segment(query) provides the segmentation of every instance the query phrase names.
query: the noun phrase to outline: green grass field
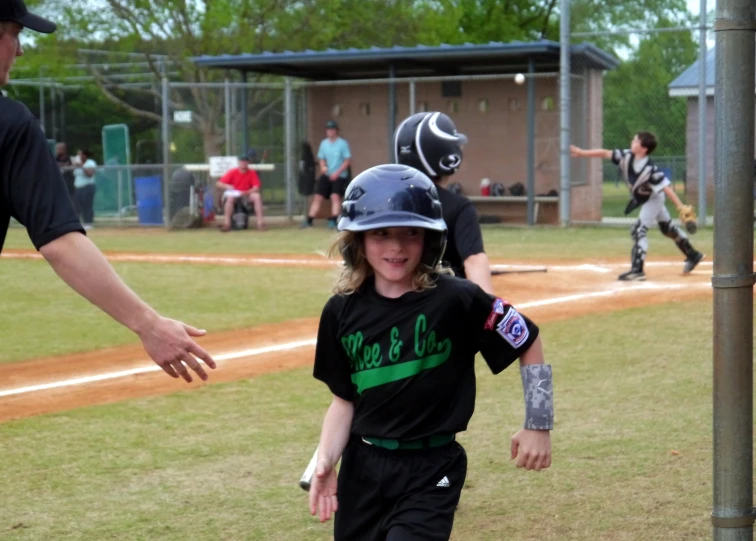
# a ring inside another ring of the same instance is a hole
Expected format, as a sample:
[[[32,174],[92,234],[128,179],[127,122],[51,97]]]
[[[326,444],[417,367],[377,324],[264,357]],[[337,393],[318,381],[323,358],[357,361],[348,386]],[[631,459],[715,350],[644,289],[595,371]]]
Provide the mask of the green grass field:
[[[205,265],[162,265],[135,263],[115,263],[114,267],[130,287],[165,316],[175,318],[211,332],[285,321],[296,318],[318,316],[329,295],[330,287],[338,271],[286,268],[246,267],[224,267]],[[0,364],[36,357],[84,351],[135,342],[136,337],[69,289],[43,261],[10,261],[0,263],[0,283],[19,284],[21,276],[25,285],[4,291],[3,300],[4,309],[0,314],[0,326],[13,340],[4,341],[0,356]]]
[[[316,258],[321,257],[318,253],[326,249],[334,235],[333,230],[320,227],[304,230],[280,227],[262,233],[252,230],[222,234],[212,227],[194,231],[166,231],[162,229],[95,229],[88,235],[103,251],[170,253],[223,254],[303,254]],[[543,226],[533,228],[487,225],[482,227],[485,246],[489,257],[509,260],[528,259],[567,259],[628,257],[631,248],[630,227],[580,227],[566,228]],[[650,244],[649,257],[679,255],[676,246],[656,230],[649,232]],[[24,231],[18,227],[10,231],[6,244],[7,248],[34,249]],[[706,253],[710,253],[713,241],[713,228],[703,228],[692,239],[693,243]]]
[[[711,538],[711,300],[704,300],[604,313],[541,325],[546,357],[555,369],[556,407],[553,468],[537,475],[516,469],[509,460],[509,438],[522,424],[522,392],[518,372],[511,369],[494,378],[480,361],[478,401],[470,429],[459,437],[469,455],[468,479],[457,514],[453,539],[533,541],[538,540],[703,540]],[[324,386],[312,379],[309,368],[172,394],[0,423],[0,477],[0,540],[326,540],[331,530],[307,515],[306,496],[296,484],[314,449],[329,396]],[[130,286],[164,313],[212,331],[318,315],[335,275],[329,270],[118,263],[116,267]],[[0,283],[7,284],[0,322],[4,337],[1,363],[134,341],[133,337],[61,284],[43,261],[0,260]],[[273,230],[260,235],[253,231],[223,235],[213,230],[179,233],[97,229],[90,236],[105,250],[210,253],[312,253],[326,246],[332,231]],[[621,229],[485,228],[486,250],[494,257],[513,260],[625,258],[631,249],[627,232]],[[674,244],[652,233],[650,257],[675,254]],[[21,230],[13,230],[8,245],[23,249],[31,246]],[[711,253],[712,230],[700,231],[695,244]]]
[[[711,362],[709,301],[631,310],[543,325],[547,355],[555,370],[557,422],[553,435],[554,467],[537,475],[517,470],[508,459],[509,437],[521,425],[522,403],[519,375],[514,369],[494,378],[480,362],[478,404],[469,430],[460,437],[469,455],[469,474],[456,521],[454,539],[507,540],[704,540],[710,537]],[[16,540],[193,539],[328,540],[331,526],[322,526],[307,515],[305,495],[296,483],[312,451],[328,399],[327,391],[305,369],[181,393],[0,424],[0,448],[4,489],[0,495],[0,538]]]

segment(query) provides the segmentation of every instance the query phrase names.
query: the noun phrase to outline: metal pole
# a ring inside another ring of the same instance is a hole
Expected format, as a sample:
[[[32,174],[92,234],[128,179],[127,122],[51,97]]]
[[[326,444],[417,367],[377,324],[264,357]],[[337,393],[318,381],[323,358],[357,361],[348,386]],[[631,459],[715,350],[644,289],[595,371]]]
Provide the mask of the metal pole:
[[[65,111],[65,90],[62,86],[61,89],[60,95],[61,101],[60,110],[61,132],[61,141],[66,141],[66,134]]]
[[[560,96],[560,199],[559,204],[561,226],[567,227],[570,223],[570,154],[569,150],[570,140],[570,52],[570,0],[560,0],[560,74],[559,78]]]
[[[533,76],[535,72],[535,63],[531,56],[528,61],[527,112],[527,220],[528,226],[535,225],[535,133],[535,88],[536,82]]]
[[[409,83],[409,115],[414,115],[416,111],[416,82],[412,79]],[[393,146],[393,141],[392,144]]]
[[[170,165],[171,161],[170,144],[170,132],[169,117],[170,113],[169,104],[169,84],[168,80],[165,76],[162,80],[162,128],[163,150],[163,194],[165,213],[165,226],[168,227],[168,221],[167,217],[170,211],[168,207],[169,203],[168,192],[168,187],[170,175]]]
[[[396,129],[396,112],[397,108],[396,95],[396,82],[394,81],[396,73],[394,64],[392,63],[389,67],[388,98],[388,154],[389,154],[387,163],[392,163],[394,159],[393,140],[393,136]]]
[[[118,217],[118,221],[121,222],[122,220],[122,210],[124,207],[122,199],[122,178],[123,170],[119,167],[117,171],[118,178],[117,183],[117,201]]]
[[[248,90],[246,87],[241,89],[242,126],[242,146],[241,153],[246,153],[248,149],[249,134],[248,115],[248,109],[247,94]],[[247,75],[246,71],[242,71],[242,80],[245,84],[247,81]]]
[[[57,135],[56,110],[57,106],[56,105],[56,83],[51,80],[50,92],[51,114],[51,136],[53,140],[58,141]]]
[[[698,224],[701,228],[706,225],[707,176],[706,163],[707,133],[707,112],[708,106],[706,92],[706,58],[707,54],[706,37],[706,22],[707,0],[700,0],[699,60],[698,127],[698,171],[699,175],[698,190]]]
[[[294,164],[294,121],[293,94],[291,80],[290,76],[285,78],[284,101],[285,140],[284,165],[286,188],[286,213],[289,220],[293,220],[294,192],[295,175]]]
[[[715,214],[717,221],[714,231],[713,316],[713,505],[712,513],[713,537],[714,541],[752,541],[754,520],[753,499],[753,274],[754,206],[753,194],[755,49],[756,4],[751,0],[717,0],[715,32],[716,40],[715,123]]]
[[[231,148],[231,130],[232,126],[231,105],[231,89],[229,85],[229,79],[225,77],[224,84],[224,97],[225,119],[225,123],[226,155],[230,156],[232,151]]]
[[[231,89],[231,113],[232,117],[231,128],[231,156],[235,152],[236,144],[236,119],[239,112],[236,102],[238,92],[236,91],[239,90],[235,87]]]

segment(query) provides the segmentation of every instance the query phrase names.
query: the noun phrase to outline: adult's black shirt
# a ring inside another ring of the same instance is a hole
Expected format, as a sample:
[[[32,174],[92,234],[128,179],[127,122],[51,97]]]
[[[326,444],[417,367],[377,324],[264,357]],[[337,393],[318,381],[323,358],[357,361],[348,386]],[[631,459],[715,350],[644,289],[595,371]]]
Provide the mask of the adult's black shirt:
[[[505,302],[486,293],[474,283],[447,275],[437,276],[435,287],[421,292],[411,292],[395,299],[383,297],[375,291],[373,279],[368,279],[358,291],[350,295],[334,295],[326,304],[321,315],[315,356],[314,377],[326,383],[333,394],[354,403],[355,408],[351,431],[353,435],[407,440],[464,431],[473,413],[476,393],[475,356],[480,352],[493,373],[500,373],[530,347],[538,335],[538,327]]]
[[[483,240],[475,207],[468,198],[452,193],[443,187],[436,185],[442,207],[442,215],[448,227],[447,243],[443,258],[444,265],[451,267],[456,276],[465,277],[464,260],[473,255],[484,252]]]
[[[4,244],[11,217],[26,227],[31,240],[37,250],[46,244],[70,232],[84,232],[70,200],[67,189],[55,159],[48,148],[46,139],[31,113],[24,105],[4,97],[0,96],[0,252]]]

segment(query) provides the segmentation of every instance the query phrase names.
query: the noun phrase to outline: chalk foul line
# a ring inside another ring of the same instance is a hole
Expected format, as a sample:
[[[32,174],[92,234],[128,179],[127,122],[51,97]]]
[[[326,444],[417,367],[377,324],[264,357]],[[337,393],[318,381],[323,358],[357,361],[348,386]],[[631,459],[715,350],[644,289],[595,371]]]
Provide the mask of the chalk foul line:
[[[628,284],[614,284],[611,289],[599,291],[574,294],[516,304],[518,309],[525,309],[566,303],[594,298],[607,297],[629,292],[668,290],[678,290],[688,288],[711,288],[711,284],[705,283],[681,284],[659,284],[650,282]],[[161,371],[160,367],[153,363],[148,365],[132,369],[70,379],[6,390],[0,390],[0,398],[42,391],[82,385],[152,372]],[[218,355],[213,358],[219,362],[258,356],[270,353],[293,350],[305,347],[310,347],[316,345],[316,340],[312,338]]]
[[[162,371],[160,367],[153,363],[149,365],[132,369],[83,377],[7,390],[0,390],[0,398],[33,392],[56,389],[73,386],[126,377],[144,373]],[[215,361],[226,361],[240,358],[253,357],[270,353],[292,350],[315,345],[315,338],[251,349],[214,356]]]

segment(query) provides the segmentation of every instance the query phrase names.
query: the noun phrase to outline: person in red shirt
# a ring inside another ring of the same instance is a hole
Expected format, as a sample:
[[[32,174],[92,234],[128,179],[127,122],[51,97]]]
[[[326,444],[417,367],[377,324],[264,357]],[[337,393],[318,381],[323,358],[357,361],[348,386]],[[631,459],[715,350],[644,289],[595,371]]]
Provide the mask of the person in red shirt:
[[[238,158],[239,166],[228,171],[217,183],[217,187],[223,191],[224,219],[221,229],[224,233],[231,229],[231,219],[235,203],[240,197],[247,197],[249,202],[253,204],[257,221],[257,227],[260,231],[265,229],[263,218],[263,206],[260,191],[261,183],[256,171],[249,168],[249,156],[243,155]]]

